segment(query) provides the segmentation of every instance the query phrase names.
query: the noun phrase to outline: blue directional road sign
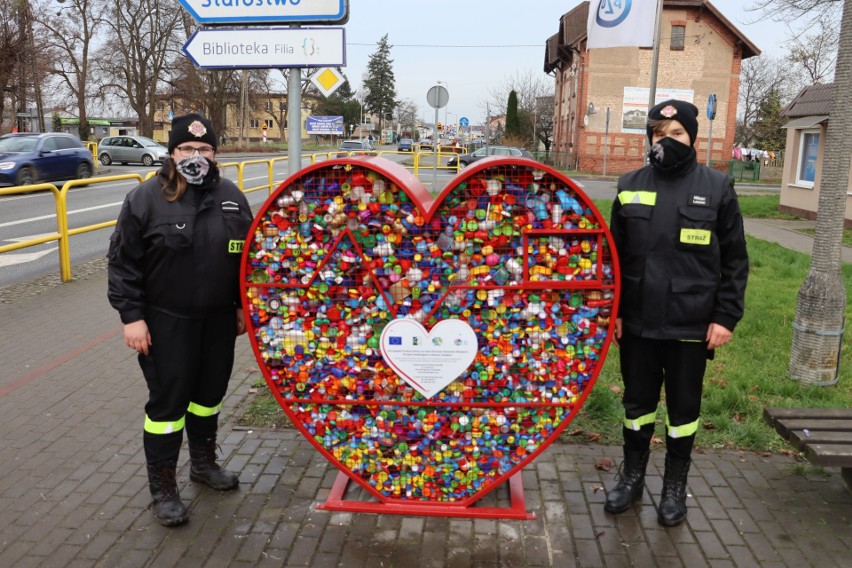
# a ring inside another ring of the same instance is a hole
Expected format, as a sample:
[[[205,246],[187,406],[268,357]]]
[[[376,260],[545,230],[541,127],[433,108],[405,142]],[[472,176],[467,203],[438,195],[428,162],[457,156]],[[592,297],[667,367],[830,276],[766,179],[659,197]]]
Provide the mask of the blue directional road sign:
[[[326,27],[318,28],[201,28],[193,34],[183,48],[184,53],[200,68],[235,68],[340,67],[345,66],[345,30],[341,28]]]
[[[461,117],[459,120],[459,124],[461,127],[465,127],[469,126],[469,119],[466,117]]]
[[[201,24],[230,24],[319,23],[340,24],[345,23],[348,18],[348,0],[182,0],[178,2]]]

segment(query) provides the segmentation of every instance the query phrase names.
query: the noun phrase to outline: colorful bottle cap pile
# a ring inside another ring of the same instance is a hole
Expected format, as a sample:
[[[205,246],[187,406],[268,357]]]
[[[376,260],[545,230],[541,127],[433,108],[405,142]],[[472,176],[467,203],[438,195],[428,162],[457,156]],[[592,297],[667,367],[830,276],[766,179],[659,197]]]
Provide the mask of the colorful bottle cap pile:
[[[526,464],[561,432],[579,408],[600,371],[614,324],[612,313],[618,295],[610,235],[599,212],[575,184],[557,172],[528,160],[502,159],[464,170],[436,198],[403,169],[380,158],[351,158],[311,166],[278,188],[259,212],[244,252],[244,305],[249,321],[251,342],[271,389],[296,426],[336,465],[380,498],[436,502],[462,502],[477,497]],[[428,328],[447,318],[464,319],[478,335],[478,351],[471,367],[439,393],[428,400],[392,371],[380,354],[379,339],[385,324],[397,318],[414,318]]]

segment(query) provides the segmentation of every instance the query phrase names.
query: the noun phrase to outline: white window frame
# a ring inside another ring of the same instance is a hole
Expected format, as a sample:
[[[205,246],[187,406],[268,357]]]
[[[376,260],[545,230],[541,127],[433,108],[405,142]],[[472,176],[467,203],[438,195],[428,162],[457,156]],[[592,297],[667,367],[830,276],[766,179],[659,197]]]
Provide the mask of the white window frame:
[[[817,162],[819,158],[819,147],[822,141],[822,129],[816,128],[814,129],[808,129],[799,131],[799,142],[795,165],[795,185],[801,187],[812,189],[814,187],[816,178],[816,163],[814,169],[814,180],[802,179],[802,162],[806,148],[805,140],[807,135],[817,135],[817,155],[815,159]]]

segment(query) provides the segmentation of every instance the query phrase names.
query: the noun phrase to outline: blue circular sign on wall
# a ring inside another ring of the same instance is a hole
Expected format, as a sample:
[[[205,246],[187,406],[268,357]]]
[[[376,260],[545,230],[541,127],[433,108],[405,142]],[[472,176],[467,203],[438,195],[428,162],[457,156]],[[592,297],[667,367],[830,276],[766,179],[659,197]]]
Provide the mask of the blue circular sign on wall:
[[[632,0],[600,0],[596,15],[596,21],[599,26],[607,28],[611,28],[615,27],[624,21],[628,16],[630,12],[632,4]]]
[[[459,124],[461,127],[465,127],[469,126],[469,119],[466,117],[461,117],[459,120]]]

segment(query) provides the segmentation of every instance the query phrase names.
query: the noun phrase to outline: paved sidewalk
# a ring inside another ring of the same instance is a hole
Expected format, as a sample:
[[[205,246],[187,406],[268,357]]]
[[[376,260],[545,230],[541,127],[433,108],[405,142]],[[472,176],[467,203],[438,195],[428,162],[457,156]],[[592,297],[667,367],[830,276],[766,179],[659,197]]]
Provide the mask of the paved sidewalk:
[[[836,470],[806,478],[798,475],[794,458],[725,451],[698,453],[689,480],[689,521],[669,530],[658,526],[654,506],[661,488],[662,452],[653,453],[645,496],[632,510],[616,517],[603,513],[604,485],[610,486],[614,475],[594,468],[603,455],[618,461],[621,448],[554,443],[523,474],[527,509],[537,517],[527,522],[391,516],[320,511],[315,508],[327,495],[337,472],[294,430],[266,431],[237,428],[234,417],[242,413],[260,376],[247,339],[239,339],[234,376],[224,406],[222,445],[227,467],[240,472],[241,486],[237,492],[222,494],[189,483],[186,449],[183,453],[178,479],[192,518],[184,527],[166,529],[152,519],[140,436],[146,390],[134,356],[123,344],[118,318],[107,302],[104,263],[99,260],[74,269],[76,281],[56,286],[51,279],[0,289],[0,362],[0,457],[0,567],[273,566],[412,567],[583,566],[846,567],[852,552],[852,499]],[[509,491],[502,487],[485,499],[490,505],[507,504]]]

